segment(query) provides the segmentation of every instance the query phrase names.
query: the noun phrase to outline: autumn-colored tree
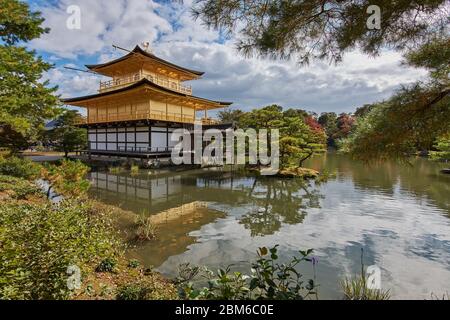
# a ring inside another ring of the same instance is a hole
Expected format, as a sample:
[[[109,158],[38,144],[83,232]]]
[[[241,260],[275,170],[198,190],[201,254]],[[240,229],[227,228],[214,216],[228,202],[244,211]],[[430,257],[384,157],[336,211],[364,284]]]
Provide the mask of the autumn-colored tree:
[[[337,119],[336,126],[337,126],[337,130],[333,137],[336,140],[342,139],[347,137],[350,133],[354,126],[355,122],[355,120],[353,116],[347,113],[341,113]]]
[[[316,143],[324,145],[327,143],[327,137],[325,131],[316,118],[311,115],[307,115],[309,116],[306,116],[304,121],[309,127]]]
[[[335,147],[335,142],[333,137],[338,130],[337,125],[337,117],[336,113],[332,112],[324,112],[319,116],[318,120],[319,124],[323,127],[327,136],[327,142],[328,146],[333,147]]]

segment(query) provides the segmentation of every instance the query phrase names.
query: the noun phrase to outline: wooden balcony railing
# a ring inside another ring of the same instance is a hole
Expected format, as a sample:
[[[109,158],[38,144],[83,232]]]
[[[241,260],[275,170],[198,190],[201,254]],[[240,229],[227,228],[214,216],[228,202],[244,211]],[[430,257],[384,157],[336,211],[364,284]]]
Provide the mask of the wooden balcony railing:
[[[117,89],[141,80],[145,78],[156,84],[184,94],[192,95],[192,90],[191,86],[182,85],[177,82],[173,81],[168,78],[144,74],[136,74],[136,75],[129,77],[112,80],[106,81],[104,82],[100,81],[100,87],[99,92],[103,92],[112,90]]]
[[[169,121],[183,123],[194,123],[195,120],[193,116],[183,115],[175,113],[167,113],[160,111],[151,111],[147,112],[143,111],[139,111],[132,113],[117,113],[101,115],[90,115],[89,117],[81,119],[76,124],[91,124],[98,123],[115,122],[135,120],[156,120]]]
[[[104,123],[111,122],[116,122],[136,120],[154,120],[169,121],[181,123],[194,123],[195,121],[194,116],[183,115],[175,113],[166,113],[161,111],[139,112],[132,113],[117,113],[101,115],[92,115],[88,117],[79,118],[76,122],[77,125],[86,124]],[[201,120],[203,125],[212,125],[220,123],[218,120],[210,118],[202,118]]]
[[[214,125],[219,124],[219,121],[215,119],[209,118],[202,118],[201,121],[202,121],[202,125]]]

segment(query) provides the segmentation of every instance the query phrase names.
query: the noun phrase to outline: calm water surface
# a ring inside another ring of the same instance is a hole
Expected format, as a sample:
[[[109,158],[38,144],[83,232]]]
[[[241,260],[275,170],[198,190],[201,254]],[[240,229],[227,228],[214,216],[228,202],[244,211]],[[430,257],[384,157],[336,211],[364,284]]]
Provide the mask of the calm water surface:
[[[377,264],[382,270],[382,287],[391,289],[392,298],[430,298],[430,293],[441,294],[450,291],[450,176],[438,173],[444,165],[421,159],[415,160],[412,166],[387,163],[374,166],[367,166],[342,156],[330,154],[323,157],[312,159],[307,166],[335,173],[336,177],[320,184],[305,184],[297,180],[246,177],[234,172],[218,169],[195,170],[180,172],[142,172],[136,176],[95,172],[91,173],[92,194],[104,202],[138,213],[168,217],[168,209],[175,208],[170,212],[182,212],[178,218],[170,218],[159,225],[157,240],[144,243],[129,251],[128,256],[138,258],[147,265],[152,265],[167,276],[174,276],[180,263],[186,262],[213,267],[234,264],[236,269],[248,270],[258,247],[279,244],[281,259],[288,259],[300,249],[314,248],[319,261],[316,270],[320,298],[341,298],[339,283],[342,278],[360,273],[360,254],[363,247],[365,265]],[[301,268],[308,278],[313,276],[312,266],[304,264]],[[124,221],[124,228],[130,228],[131,221]],[[207,207],[191,208],[200,203]]]

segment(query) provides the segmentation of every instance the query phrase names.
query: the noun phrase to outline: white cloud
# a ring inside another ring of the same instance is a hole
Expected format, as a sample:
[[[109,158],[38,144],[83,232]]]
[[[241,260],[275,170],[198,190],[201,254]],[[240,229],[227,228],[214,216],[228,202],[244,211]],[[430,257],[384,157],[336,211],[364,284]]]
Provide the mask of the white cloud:
[[[170,23],[155,12],[159,5],[150,0],[135,0],[131,1],[121,0],[100,0],[96,1],[86,0],[62,0],[55,6],[47,6],[40,9],[46,20],[44,25],[51,28],[51,32],[43,37],[32,42],[34,48],[45,51],[67,58],[74,58],[78,55],[88,55],[97,54],[114,44],[129,47],[146,40],[152,42],[156,40],[160,33],[168,32],[172,30]],[[70,5],[78,5],[81,10],[81,29],[70,30],[66,26],[66,22],[70,15],[66,11]]]
[[[49,80],[52,85],[58,85],[59,88],[57,93],[63,98],[67,98],[74,95],[82,95],[88,93],[96,93],[92,91],[96,90],[99,84],[99,77],[95,75],[85,74],[74,74],[69,71],[64,71],[57,69],[52,69],[43,77]]]
[[[235,51],[233,41],[219,42],[219,32],[205,29],[199,21],[193,21],[189,11],[190,2],[186,1],[182,4],[161,5],[149,0],[101,0],[97,1],[81,0],[61,0],[57,6],[49,6],[41,9],[48,25],[52,29],[51,33],[32,43],[34,48],[48,52],[54,61],[60,58],[71,58],[75,64],[81,55],[93,57],[94,61],[105,62],[124,53],[120,51],[113,51],[110,45],[114,43],[127,48],[131,48],[144,41],[150,41],[156,54],[173,62],[187,67],[207,72],[204,78],[193,83],[194,94],[208,98],[235,102],[236,107],[248,109],[273,103],[277,103],[287,107],[302,107],[316,112],[329,111],[350,111],[363,104],[386,98],[401,84],[409,83],[424,76],[426,72],[400,65],[401,57],[400,53],[388,51],[376,58],[370,58],[356,51],[348,53],[341,64],[331,66],[323,62],[315,62],[306,67],[299,67],[295,61],[277,61],[253,58],[246,59]],[[71,72],[64,71],[64,75],[57,72],[50,73],[50,81],[58,81],[62,95],[73,95],[94,93],[98,85],[98,78],[87,74],[75,75]],[[82,30],[68,30],[65,26],[67,17],[66,8],[72,4],[80,5],[82,15]]]
[[[244,58],[236,52],[231,44],[187,42],[167,43],[162,42],[157,48],[159,54],[173,61],[188,66],[207,72],[202,80],[196,81],[193,85],[195,94],[206,96],[210,98],[235,101],[237,106],[243,108],[250,108],[275,103],[288,107],[299,107],[318,112],[327,111],[350,111],[363,104],[376,101],[388,97],[399,84],[409,83],[425,75],[424,71],[406,67],[400,65],[401,57],[400,53],[388,52],[377,58],[372,59],[358,52],[351,52],[339,66],[331,66],[321,62],[316,62],[307,67],[299,67],[295,61],[275,61],[266,59]]]

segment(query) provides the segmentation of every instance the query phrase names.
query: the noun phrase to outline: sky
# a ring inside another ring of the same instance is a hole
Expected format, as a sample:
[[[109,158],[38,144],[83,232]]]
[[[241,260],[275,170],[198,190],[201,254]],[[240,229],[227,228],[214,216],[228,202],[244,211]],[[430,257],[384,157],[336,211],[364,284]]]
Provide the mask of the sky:
[[[272,104],[278,104],[286,108],[299,108],[318,113],[325,112],[351,112],[360,106],[387,98],[402,84],[407,84],[425,77],[426,71],[401,65],[402,58],[400,52],[384,51],[379,57],[371,58],[355,50],[346,54],[342,63],[334,66],[324,61],[314,61],[308,66],[299,66],[295,60],[277,60],[244,57],[235,50],[236,36],[224,37],[220,32],[208,29],[192,18],[190,11],[192,0],[176,1],[128,0],[28,0],[32,9],[40,11],[45,19],[44,26],[51,28],[50,32],[28,44],[47,60],[55,64],[54,68],[45,75],[52,85],[59,85],[58,93],[64,98],[96,93],[102,76],[67,70],[64,65],[84,69],[84,65],[103,62],[124,55],[124,51],[113,49],[112,44],[129,49],[144,42],[150,42],[154,54],[181,66],[206,72],[202,79],[191,82],[194,95],[221,101],[233,101],[232,109],[248,110]],[[81,8],[81,29],[67,29],[66,22],[70,15],[66,9],[73,4]]]

